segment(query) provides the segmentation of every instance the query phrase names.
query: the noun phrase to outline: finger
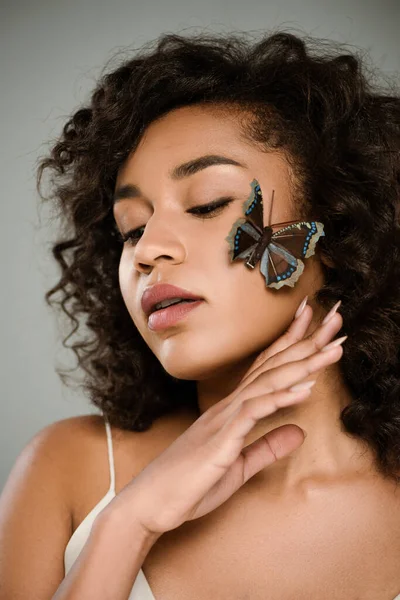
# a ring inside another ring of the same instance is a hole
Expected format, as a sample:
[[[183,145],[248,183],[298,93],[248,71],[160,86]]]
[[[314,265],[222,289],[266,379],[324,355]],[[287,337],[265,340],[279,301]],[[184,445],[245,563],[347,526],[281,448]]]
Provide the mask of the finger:
[[[304,337],[288,347],[272,356],[264,366],[260,366],[255,373],[256,376],[264,372],[277,367],[287,362],[294,360],[299,360],[319,351],[332,340],[332,338],[341,330],[343,323],[343,319],[340,313],[335,313],[331,320],[326,324],[318,326],[314,332],[305,338]]]
[[[337,361],[342,357],[343,349],[341,345],[326,352],[319,351],[307,355],[303,358],[297,360],[287,361],[275,368],[263,373],[253,382],[246,389],[242,394],[242,399],[267,393],[272,393],[289,387],[297,383],[303,382],[307,377]]]
[[[312,318],[312,307],[306,305],[302,315],[294,322],[292,331],[289,329],[285,335],[284,349],[267,359],[266,351],[260,355],[252,366],[252,371],[245,376],[231,394],[213,406],[212,418],[225,410],[227,406],[231,406],[236,399],[239,404],[245,398],[258,395],[264,392],[264,379],[259,378],[271,369],[293,361],[299,360],[321,350],[336,334],[342,327],[343,320],[340,313],[335,313],[329,322],[323,325],[321,324],[311,335],[304,339],[304,335],[307,330]],[[278,347],[279,339],[273,346]],[[308,313],[304,317],[301,323],[304,313]]]
[[[250,368],[245,374],[240,383],[240,385],[248,383],[248,381],[252,379],[252,375],[269,359],[276,354],[302,339],[307,331],[312,319],[313,311],[311,305],[306,305],[302,313],[299,318],[293,320],[285,333],[280,336],[270,345],[262,351],[260,353],[252,364]]]
[[[230,400],[231,402],[238,397],[239,391],[242,398],[244,393],[248,397],[255,396],[265,391],[265,381],[264,374],[272,369],[291,362],[300,360],[320,351],[324,346],[328,344],[341,328],[343,323],[343,319],[340,313],[336,313],[326,324],[320,326],[310,335],[306,338],[301,339],[269,358],[264,364],[260,364],[258,368],[247,378],[246,383],[242,383],[238,386]]]
[[[249,480],[255,474],[297,449],[304,442],[304,434],[302,430],[295,425],[289,424],[277,428],[242,449],[239,455],[229,467],[224,475],[214,485],[213,492],[217,499],[217,506],[224,502],[229,498]]]
[[[300,316],[292,321],[288,329],[276,340],[262,353],[263,355],[260,359],[265,361],[276,354],[284,350],[288,347],[302,339],[307,331],[312,319],[313,314],[313,310],[310,305],[306,304],[305,308]]]
[[[282,391],[271,394],[265,394],[248,400],[237,406],[232,411],[232,406],[227,407],[224,415],[218,415],[215,421],[219,421],[219,428],[214,428],[213,434],[205,446],[207,452],[212,452],[212,459],[214,466],[224,469],[229,468],[237,457],[238,447],[243,451],[243,443],[248,433],[253,429],[255,424],[261,419],[267,417],[281,408],[300,403],[310,396],[312,390],[308,389],[297,392],[291,392],[287,390]]]
[[[246,387],[239,396],[234,398],[225,408],[221,414],[224,419],[233,413],[241,404],[258,397],[262,398],[279,391],[284,390],[297,383],[302,382],[309,376],[337,361],[342,357],[343,349],[341,345],[324,352],[320,351],[310,355],[302,359],[284,363],[276,368],[262,373],[259,377]]]
[[[277,428],[262,436],[244,448],[241,453],[242,457],[242,472],[243,474],[242,485],[257,473],[300,447],[304,441],[305,437],[301,428],[295,425],[289,424]]]

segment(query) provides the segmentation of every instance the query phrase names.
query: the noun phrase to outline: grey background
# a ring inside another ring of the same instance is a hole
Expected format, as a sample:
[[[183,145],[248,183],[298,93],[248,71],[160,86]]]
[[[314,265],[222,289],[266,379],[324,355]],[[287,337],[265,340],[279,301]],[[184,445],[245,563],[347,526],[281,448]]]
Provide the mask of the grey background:
[[[165,32],[194,33],[202,29],[219,32],[235,30],[259,31],[279,27],[352,44],[369,52],[373,63],[389,75],[400,68],[400,51],[399,46],[400,0],[245,0],[141,0],[69,0],[3,1],[0,7],[0,45],[1,77],[0,81],[1,197],[0,245],[1,259],[1,348],[0,453],[0,490],[4,484],[18,454],[35,433],[49,423],[74,415],[98,412],[82,394],[64,387],[55,372],[55,365],[74,365],[74,359],[61,346],[61,333],[57,327],[55,317],[44,301],[44,294],[54,283],[58,273],[48,250],[57,228],[47,222],[46,211],[38,211],[39,202],[35,189],[35,168],[37,158],[45,153],[49,141],[58,135],[69,114],[87,97],[101,69],[117,50],[127,46],[135,48]]]

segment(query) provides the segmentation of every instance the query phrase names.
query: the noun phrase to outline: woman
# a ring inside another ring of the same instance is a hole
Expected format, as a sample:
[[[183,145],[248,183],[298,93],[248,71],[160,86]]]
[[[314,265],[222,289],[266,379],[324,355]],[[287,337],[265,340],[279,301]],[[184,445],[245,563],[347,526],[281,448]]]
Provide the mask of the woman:
[[[217,598],[285,600],[354,599],[392,600],[400,597],[400,292],[399,159],[400,139],[400,93],[371,86],[359,57],[332,46],[279,31],[251,43],[244,35],[183,37],[169,34],[101,77],[88,105],[76,111],[38,170],[38,186],[46,168],[52,173],[53,193],[64,229],[52,252],[61,268],[61,279],[47,294],[48,301],[58,303],[71,320],[75,334],[84,316],[91,335],[70,343],[86,376],[85,389],[102,414],[71,418],[50,425],[38,433],[19,456],[1,498],[2,587],[5,598],[171,600]]]

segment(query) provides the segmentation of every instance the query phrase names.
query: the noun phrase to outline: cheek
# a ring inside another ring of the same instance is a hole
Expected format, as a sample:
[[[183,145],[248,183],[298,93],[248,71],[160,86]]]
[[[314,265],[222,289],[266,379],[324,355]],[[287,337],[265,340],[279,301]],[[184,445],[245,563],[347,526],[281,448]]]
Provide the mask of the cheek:
[[[255,348],[272,340],[280,329],[284,315],[280,309],[280,302],[276,294],[265,286],[265,280],[257,270],[249,270],[242,261],[238,263],[231,265],[227,279],[227,284],[216,297],[217,303],[215,317],[218,323],[218,327],[221,337],[236,347],[240,346],[242,350],[252,352]]]
[[[276,322],[278,316],[277,307],[280,303],[275,291],[267,288],[258,267],[254,270],[247,268],[243,260],[231,261],[228,244],[221,234],[218,239],[212,240],[210,239],[203,252],[203,259],[206,272],[206,289],[209,300],[208,315],[214,331],[220,332],[223,337],[228,337],[232,343],[238,336],[242,340],[247,337],[251,340],[257,339],[257,332],[262,336],[271,331],[271,322]]]
[[[245,266],[243,261],[230,262],[229,255],[228,259],[215,262],[209,275],[208,292],[209,303],[204,314],[205,324],[196,334],[196,342],[201,355],[213,355],[214,361],[219,355],[225,362],[233,361],[247,356],[268,345],[285,330],[292,303],[289,298],[282,303],[282,296],[267,288],[264,279],[258,269],[250,270]]]
[[[120,260],[118,273],[120,290],[125,304],[128,310],[128,311],[136,325],[137,315],[134,314],[138,311],[135,308],[137,301],[136,283],[135,272],[132,261],[127,254],[122,254]]]
[[[251,354],[268,346],[285,332],[293,321],[295,310],[300,302],[307,293],[311,298],[323,284],[319,262],[315,257],[310,257],[305,264],[305,270],[294,287],[284,286],[277,290],[266,286],[264,278],[259,269],[259,265],[253,270],[248,269],[242,260],[232,263],[228,269],[221,269],[218,283],[215,288],[214,299],[214,310],[210,310],[210,321],[214,330],[215,348],[220,347],[231,348],[230,352],[237,356]]]
[[[121,293],[126,304],[127,302],[127,298],[129,291],[129,279],[133,276],[129,272],[128,262],[122,253],[120,260],[118,274]]]

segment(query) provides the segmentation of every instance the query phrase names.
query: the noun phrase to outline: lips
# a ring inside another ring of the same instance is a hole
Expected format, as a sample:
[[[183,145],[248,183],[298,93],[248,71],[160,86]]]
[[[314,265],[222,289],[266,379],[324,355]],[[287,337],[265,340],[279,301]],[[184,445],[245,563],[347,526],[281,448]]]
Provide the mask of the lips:
[[[152,313],[156,304],[165,300],[174,298],[198,300],[203,300],[205,299],[185,289],[169,284],[155,284],[144,291],[141,300],[141,305],[143,310],[147,317]]]

